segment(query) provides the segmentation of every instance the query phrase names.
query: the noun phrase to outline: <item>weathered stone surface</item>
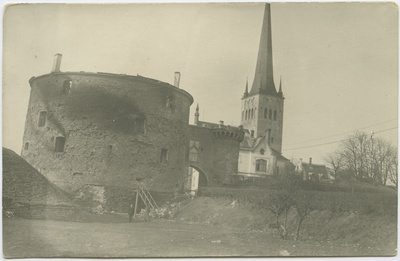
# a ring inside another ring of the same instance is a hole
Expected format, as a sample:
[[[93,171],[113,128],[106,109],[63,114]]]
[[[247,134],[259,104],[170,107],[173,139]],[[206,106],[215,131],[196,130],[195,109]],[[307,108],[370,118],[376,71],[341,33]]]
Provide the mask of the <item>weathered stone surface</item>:
[[[128,76],[98,73],[53,73],[30,79],[31,93],[25,127],[22,156],[56,185],[69,192],[77,190],[85,184],[125,186],[134,186],[136,178],[144,178],[144,182],[149,188],[159,190],[172,190],[177,183],[183,180],[188,139],[188,130],[189,108],[194,99],[188,93],[169,84],[138,76]],[[55,144],[57,137],[65,137],[64,152],[55,152]],[[44,127],[39,127],[39,116],[42,111],[47,111],[47,119]],[[137,119],[145,121],[143,134],[134,126]],[[167,162],[161,162],[161,149],[168,149]],[[66,92],[65,85],[71,80],[70,88]]]
[[[3,208],[16,204],[20,205],[55,206],[73,207],[74,203],[70,199],[68,194],[52,184],[40,173],[27,162],[10,149],[3,148],[3,184],[2,182],[3,190]]]

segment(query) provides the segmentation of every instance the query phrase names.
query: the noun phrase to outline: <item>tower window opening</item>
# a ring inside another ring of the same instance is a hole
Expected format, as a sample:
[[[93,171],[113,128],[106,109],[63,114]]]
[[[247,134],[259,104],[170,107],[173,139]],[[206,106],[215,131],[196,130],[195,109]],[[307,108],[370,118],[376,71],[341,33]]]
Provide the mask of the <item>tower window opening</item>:
[[[277,112],[278,111],[274,110],[274,120],[277,120]]]
[[[256,171],[262,172],[266,172],[267,161],[262,159],[258,159],[257,161],[256,159]]]
[[[68,94],[70,93],[72,85],[72,81],[70,80],[66,80],[65,82],[64,80],[63,87],[63,93],[67,95]]]
[[[274,139],[275,138],[271,137],[271,143],[273,143]]]
[[[163,148],[162,150],[161,148],[160,159],[160,163],[166,164],[168,161],[168,150]]]
[[[268,111],[268,110],[266,107],[264,110],[264,119],[267,119]]]
[[[65,137],[56,137],[55,142],[55,152],[64,152],[65,141]]]
[[[29,148],[29,142],[25,142],[24,146],[24,150],[28,150]]]
[[[244,119],[244,111],[242,111],[242,122]]]
[[[254,117],[254,109],[251,109],[251,119],[255,118]]]
[[[39,116],[38,127],[44,127],[46,123],[47,117],[47,111],[43,111],[39,113]]]
[[[174,102],[174,97],[172,96],[167,95],[166,98],[166,108],[168,108],[172,110],[174,110],[175,103]]]
[[[136,134],[144,134],[144,123],[145,123],[144,119],[140,118],[137,118],[133,120],[133,133]]]

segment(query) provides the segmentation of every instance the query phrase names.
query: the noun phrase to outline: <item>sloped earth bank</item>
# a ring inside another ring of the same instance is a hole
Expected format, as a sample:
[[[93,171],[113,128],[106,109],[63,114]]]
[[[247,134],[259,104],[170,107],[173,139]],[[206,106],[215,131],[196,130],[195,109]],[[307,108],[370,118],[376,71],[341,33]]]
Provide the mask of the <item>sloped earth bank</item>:
[[[289,239],[283,240],[299,243],[315,244],[315,246],[322,247],[329,245],[340,245],[365,249],[371,254],[376,253],[376,255],[395,255],[397,251],[397,217],[372,213],[371,214],[352,212],[347,212],[333,213],[328,210],[313,210],[305,219],[301,227],[299,240],[297,242],[293,240],[298,220],[294,211],[290,212],[288,217]],[[271,238],[279,240],[280,236],[275,224],[275,216],[270,210],[257,208],[253,207],[249,204],[240,205],[235,201],[231,201],[219,198],[199,197],[181,206],[175,217],[176,219],[184,222],[204,224],[233,228],[238,229],[244,232],[261,232]],[[336,255],[343,255],[341,252]]]

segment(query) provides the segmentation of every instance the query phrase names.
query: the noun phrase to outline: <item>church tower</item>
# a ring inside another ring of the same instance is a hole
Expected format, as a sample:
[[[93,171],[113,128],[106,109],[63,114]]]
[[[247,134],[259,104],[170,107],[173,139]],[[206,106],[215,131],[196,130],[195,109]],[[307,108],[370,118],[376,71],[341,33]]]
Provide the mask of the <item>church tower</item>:
[[[266,4],[265,8],[259,48],[254,80],[250,92],[248,89],[248,84],[247,80],[244,94],[242,98],[241,114],[241,123],[250,133],[254,137],[265,135],[269,142],[270,146],[281,153],[282,147],[283,113],[284,101],[282,90],[282,82],[280,79],[279,90],[277,93],[274,81],[273,74],[272,42],[271,29],[271,21],[270,4]]]

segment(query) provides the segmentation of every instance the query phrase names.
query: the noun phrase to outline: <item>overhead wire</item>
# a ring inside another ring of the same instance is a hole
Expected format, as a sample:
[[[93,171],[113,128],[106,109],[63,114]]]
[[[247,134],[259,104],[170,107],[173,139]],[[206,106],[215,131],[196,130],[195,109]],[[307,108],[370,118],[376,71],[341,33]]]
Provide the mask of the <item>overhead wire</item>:
[[[348,133],[350,133],[361,130],[371,127],[379,125],[397,120],[397,118],[390,120],[378,123],[377,123],[367,126],[360,128],[355,129],[353,130],[347,131],[332,135],[319,138],[312,139],[299,142],[294,143],[286,144],[286,146],[294,145],[298,144],[305,143],[312,141],[324,139],[328,138],[335,137]]]
[[[283,149],[283,151],[294,150],[308,148],[317,147],[326,145],[333,144],[345,141],[349,139],[350,138],[347,138],[345,139],[329,142],[313,145],[300,147],[295,148]],[[376,134],[384,132],[391,130],[396,129],[399,127],[397,126],[395,127],[394,127],[378,131],[374,132],[374,134]]]

